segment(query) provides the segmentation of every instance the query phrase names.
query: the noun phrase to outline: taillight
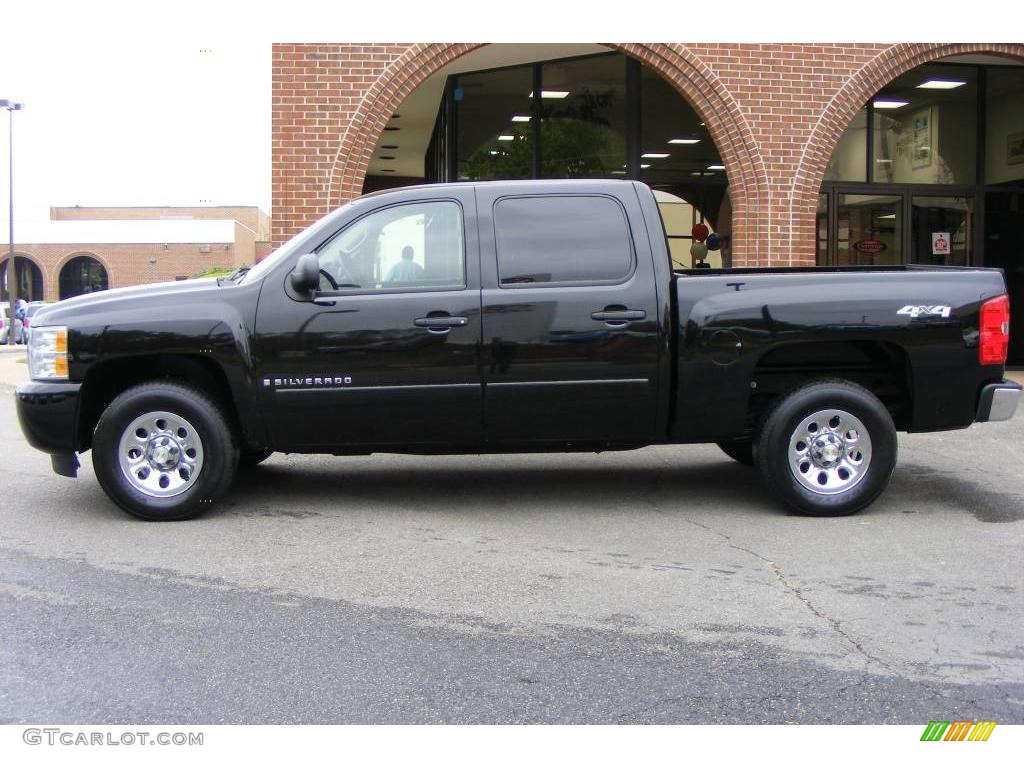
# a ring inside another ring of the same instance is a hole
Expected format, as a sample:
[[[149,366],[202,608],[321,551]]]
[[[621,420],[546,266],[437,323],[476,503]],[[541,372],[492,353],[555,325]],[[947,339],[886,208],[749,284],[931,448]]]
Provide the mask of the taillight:
[[[980,313],[979,361],[981,365],[1000,365],[1005,364],[1008,350],[1010,315],[1008,295],[1003,295],[984,302],[981,306]]]

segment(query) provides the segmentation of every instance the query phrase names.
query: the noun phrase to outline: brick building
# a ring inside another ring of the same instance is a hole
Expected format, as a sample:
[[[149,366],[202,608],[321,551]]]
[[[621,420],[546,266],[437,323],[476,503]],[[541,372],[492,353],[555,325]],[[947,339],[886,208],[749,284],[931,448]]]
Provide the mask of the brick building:
[[[281,44],[273,45],[273,241],[278,244],[341,203],[367,190],[427,181],[521,177],[605,176],[643,179],[657,190],[677,263],[690,266],[691,223],[701,221],[720,234],[722,248],[707,257],[712,265],[738,266],[913,263],[994,265],[1006,268],[1017,321],[1013,356],[1024,359],[1024,133],[1024,44],[609,44],[605,45],[459,44]]]
[[[55,300],[102,289],[186,278],[211,268],[230,268],[253,263],[270,251],[270,217],[256,207],[238,206],[199,207],[72,207],[51,207],[49,221],[19,223],[16,229],[15,262],[19,296],[31,300]],[[1,294],[6,298],[6,256],[0,263]]]

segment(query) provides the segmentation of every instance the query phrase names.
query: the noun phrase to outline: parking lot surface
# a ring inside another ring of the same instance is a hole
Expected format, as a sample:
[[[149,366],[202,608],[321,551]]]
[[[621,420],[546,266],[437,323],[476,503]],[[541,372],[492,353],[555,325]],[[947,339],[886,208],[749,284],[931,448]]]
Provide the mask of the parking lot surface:
[[[978,426],[963,432],[900,437],[900,462],[888,492],[866,512],[848,518],[816,519],[789,516],[765,495],[754,472],[727,459],[714,446],[658,447],[617,454],[342,458],[274,455],[265,465],[241,475],[228,502],[196,521],[168,524],[139,523],[111,505],[95,482],[88,453],[76,481],[51,474],[48,458],[26,447],[7,390],[0,398],[0,722],[154,723],[439,722],[661,723],[923,723],[935,719],[1024,720],[1024,420]]]

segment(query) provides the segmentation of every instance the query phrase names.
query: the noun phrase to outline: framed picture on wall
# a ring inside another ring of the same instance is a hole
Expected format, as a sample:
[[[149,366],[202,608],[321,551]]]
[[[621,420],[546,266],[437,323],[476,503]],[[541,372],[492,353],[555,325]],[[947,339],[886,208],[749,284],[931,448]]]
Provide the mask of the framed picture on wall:
[[[1007,164],[1011,165],[1024,163],[1024,132],[1007,134]]]
[[[932,162],[932,108],[927,108],[917,112],[912,116],[911,125],[911,163],[913,169],[928,167]]]

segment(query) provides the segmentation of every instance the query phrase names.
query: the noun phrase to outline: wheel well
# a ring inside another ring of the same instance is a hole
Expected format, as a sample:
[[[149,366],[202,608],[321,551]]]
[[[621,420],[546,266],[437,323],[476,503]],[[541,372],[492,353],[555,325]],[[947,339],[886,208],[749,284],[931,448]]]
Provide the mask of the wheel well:
[[[91,447],[92,435],[101,414],[118,395],[128,389],[144,382],[163,379],[184,381],[204,391],[218,402],[235,433],[241,437],[240,420],[237,413],[226,376],[220,366],[207,358],[188,355],[169,355],[164,354],[125,357],[102,362],[90,369],[81,391],[77,436],[78,450],[85,450]]]
[[[757,384],[752,390],[749,412],[749,428],[753,431],[773,402],[781,395],[809,380],[817,378],[841,378],[858,384],[875,394],[888,409],[898,430],[905,430],[909,427],[912,409],[912,380],[909,359],[902,347],[884,342],[847,341],[843,342],[812,342],[788,344],[772,349],[757,362],[752,381]]]

